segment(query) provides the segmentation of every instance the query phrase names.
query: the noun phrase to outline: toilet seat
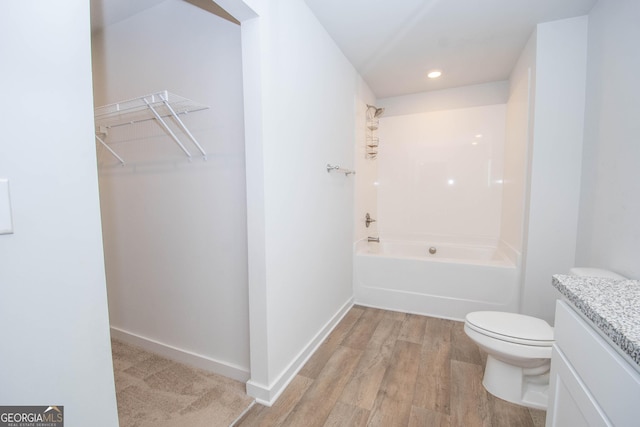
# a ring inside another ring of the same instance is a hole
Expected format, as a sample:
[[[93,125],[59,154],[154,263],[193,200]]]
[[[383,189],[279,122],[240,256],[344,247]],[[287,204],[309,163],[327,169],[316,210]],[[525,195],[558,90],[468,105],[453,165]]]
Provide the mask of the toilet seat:
[[[553,328],[544,320],[520,314],[515,313],[488,311],[470,312],[466,317],[466,323],[469,328],[477,332],[486,336],[511,343],[529,346],[542,347],[551,347],[554,341],[554,337]]]

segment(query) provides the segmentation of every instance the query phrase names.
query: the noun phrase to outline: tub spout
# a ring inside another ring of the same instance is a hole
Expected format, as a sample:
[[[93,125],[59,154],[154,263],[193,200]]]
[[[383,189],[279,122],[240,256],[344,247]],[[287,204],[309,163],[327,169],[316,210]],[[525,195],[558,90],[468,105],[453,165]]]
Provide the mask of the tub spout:
[[[380,238],[378,237],[368,237],[368,242],[374,242],[378,243],[380,242]]]

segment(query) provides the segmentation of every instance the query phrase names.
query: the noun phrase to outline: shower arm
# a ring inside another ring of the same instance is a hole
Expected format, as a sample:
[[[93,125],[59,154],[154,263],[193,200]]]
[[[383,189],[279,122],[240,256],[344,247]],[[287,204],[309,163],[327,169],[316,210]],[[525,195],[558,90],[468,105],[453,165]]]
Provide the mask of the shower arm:
[[[367,104],[367,113],[369,113],[369,111],[373,110],[373,115],[370,119],[375,119],[381,117],[384,113],[385,109],[384,107],[380,107],[380,108],[373,105]]]

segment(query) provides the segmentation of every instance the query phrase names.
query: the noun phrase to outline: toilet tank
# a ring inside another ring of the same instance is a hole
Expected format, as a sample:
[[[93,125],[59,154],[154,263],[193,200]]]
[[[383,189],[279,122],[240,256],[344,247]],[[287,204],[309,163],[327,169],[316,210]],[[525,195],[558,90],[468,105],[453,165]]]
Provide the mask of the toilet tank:
[[[579,276],[597,277],[604,278],[608,278],[622,280],[626,279],[625,277],[611,271],[603,269],[595,268],[575,267],[570,269],[569,273],[572,275]]]

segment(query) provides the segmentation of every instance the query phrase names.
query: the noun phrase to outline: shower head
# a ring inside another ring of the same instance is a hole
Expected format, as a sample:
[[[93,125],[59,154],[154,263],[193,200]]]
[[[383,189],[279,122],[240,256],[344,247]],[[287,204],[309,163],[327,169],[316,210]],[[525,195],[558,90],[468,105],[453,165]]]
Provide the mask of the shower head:
[[[378,118],[382,116],[385,110],[382,106],[382,108],[378,108],[372,105],[367,104],[368,112],[372,111],[373,113],[373,118]]]

